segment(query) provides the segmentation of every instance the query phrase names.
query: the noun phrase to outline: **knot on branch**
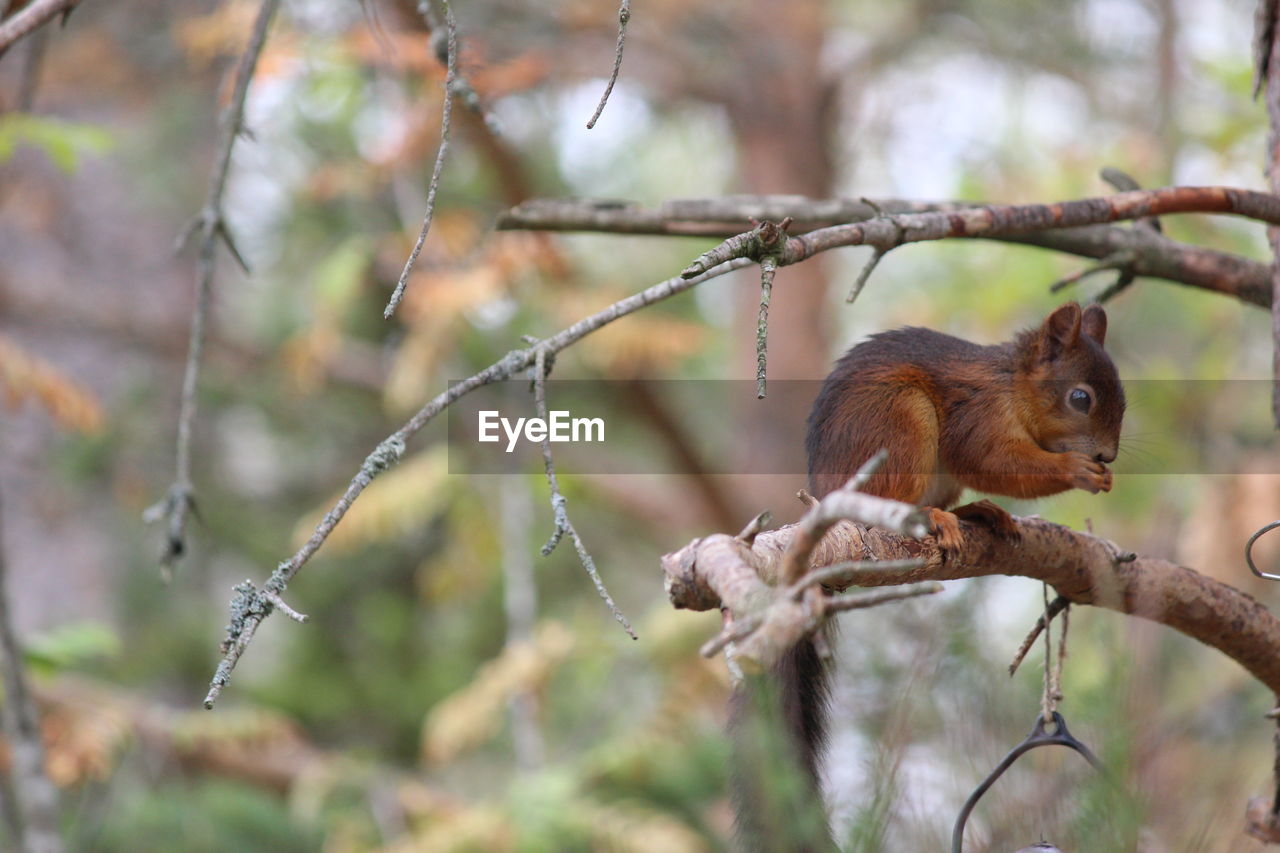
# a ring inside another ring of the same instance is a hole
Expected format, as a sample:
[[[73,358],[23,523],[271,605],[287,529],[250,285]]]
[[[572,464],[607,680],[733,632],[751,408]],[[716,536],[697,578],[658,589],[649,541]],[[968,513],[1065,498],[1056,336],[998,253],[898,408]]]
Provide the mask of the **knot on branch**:
[[[270,600],[254,586],[251,580],[246,580],[233,586],[234,595],[229,604],[229,621],[225,628],[225,636],[221,645],[221,653],[227,654],[248,628],[250,620],[259,622],[272,612],[273,606]]]
[[[682,279],[693,278],[734,259],[745,258],[761,263],[771,258],[775,267],[783,264],[783,256],[788,236],[786,232],[794,220],[788,216],[779,222],[768,220],[757,222],[753,220],[753,229],[733,236],[711,250],[701,255],[681,272]]]
[[[368,456],[361,467],[361,471],[372,477],[381,473],[398,463],[402,457],[406,448],[404,440],[397,435],[392,435],[380,443]]]

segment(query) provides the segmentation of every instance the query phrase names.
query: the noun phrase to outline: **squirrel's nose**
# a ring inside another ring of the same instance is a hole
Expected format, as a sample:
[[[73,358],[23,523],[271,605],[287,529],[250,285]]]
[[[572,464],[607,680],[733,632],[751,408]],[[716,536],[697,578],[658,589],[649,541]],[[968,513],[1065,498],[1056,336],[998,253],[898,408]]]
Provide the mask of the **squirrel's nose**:
[[[1104,464],[1111,464],[1116,458],[1116,452],[1114,450],[1106,452],[1099,452],[1094,456],[1095,460]]]

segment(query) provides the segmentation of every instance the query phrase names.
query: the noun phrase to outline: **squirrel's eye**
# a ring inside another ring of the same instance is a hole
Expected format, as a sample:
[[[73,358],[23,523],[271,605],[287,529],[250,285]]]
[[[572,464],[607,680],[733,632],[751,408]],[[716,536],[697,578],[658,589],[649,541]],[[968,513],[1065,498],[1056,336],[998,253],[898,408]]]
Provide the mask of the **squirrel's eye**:
[[[1081,388],[1074,388],[1069,392],[1067,400],[1071,407],[1082,413],[1088,413],[1092,403],[1092,397],[1089,392]]]

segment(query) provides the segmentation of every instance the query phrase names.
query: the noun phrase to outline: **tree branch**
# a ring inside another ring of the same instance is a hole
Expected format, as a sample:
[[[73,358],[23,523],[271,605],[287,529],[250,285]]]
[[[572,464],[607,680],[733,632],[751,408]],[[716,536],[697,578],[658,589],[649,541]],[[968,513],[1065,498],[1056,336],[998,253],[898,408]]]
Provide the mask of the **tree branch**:
[[[384,319],[390,319],[402,300],[413,267],[425,243],[433,218],[436,197],[442,173],[443,165],[448,148],[451,129],[452,104],[457,77],[457,45],[456,26],[449,0],[441,0],[445,15],[446,75],[442,111],[441,136],[429,185],[423,222],[418,236],[384,312]],[[440,31],[438,27],[432,26],[433,41]],[[430,11],[429,0],[425,0],[425,10]]]
[[[615,51],[615,59],[610,77],[595,110],[586,125],[586,129],[592,129],[600,117],[618,78],[622,61],[625,43],[627,25],[630,19],[630,0],[621,0],[618,18],[619,18],[618,35]]]
[[[23,9],[0,23],[0,57],[17,41],[33,32],[56,16],[68,15],[82,0],[34,0]]]
[[[811,549],[809,565],[818,568],[846,561],[920,559],[919,567],[900,569],[849,569],[841,583],[828,583],[829,587],[869,586],[949,580],[1000,574],[1033,578],[1051,584],[1069,603],[1094,605],[1165,624],[1230,656],[1273,692],[1280,693],[1280,620],[1251,596],[1193,570],[1152,557],[1127,555],[1105,540],[1033,517],[1016,519],[1022,537],[1016,541],[1005,540],[985,527],[962,523],[963,546],[957,554],[945,557],[932,539],[918,540],[882,529],[844,521],[837,524]],[[730,536],[715,533],[661,557],[668,595],[674,607],[699,610],[738,605],[742,597],[736,590],[746,576],[768,586],[780,586],[785,555],[799,529],[794,525],[759,534],[751,547]],[[860,499],[896,505],[903,514],[915,508],[898,502],[858,495]],[[772,660],[783,648],[761,648],[762,662]]]
[[[689,289],[703,282],[748,265],[750,261],[742,260],[727,264],[705,275],[689,279],[677,277],[666,280],[621,300],[530,347],[512,351],[483,370],[460,382],[430,400],[399,429],[382,441],[366,459],[337,503],[326,513],[310,537],[288,560],[281,562],[260,590],[247,582],[236,587],[237,596],[231,601],[231,617],[223,644],[223,657],[217,667],[204,703],[206,709],[212,707],[258,627],[275,609],[267,594],[280,595],[291,580],[320,548],[354,502],[376,476],[396,464],[404,453],[406,441],[458,399],[485,385],[516,377],[536,363],[538,352],[557,353],[589,334],[624,316]]]
[[[878,217],[864,222],[817,229],[787,241],[781,260],[782,265],[798,263],[826,250],[847,246],[863,245],[886,247],[901,243],[1025,233],[1056,228],[1086,226],[1177,213],[1199,212],[1232,214],[1272,224],[1280,224],[1280,197],[1265,193],[1224,187],[1172,187],[1047,204],[973,206],[953,211],[916,213]],[[748,256],[748,247],[736,238],[731,238],[700,257],[686,269],[686,274],[697,274],[735,257]]]
[[[166,520],[166,545],[161,557],[162,570],[167,574],[186,551],[186,520],[195,502],[191,478],[191,445],[197,406],[197,385],[202,361],[218,241],[222,241],[243,269],[246,265],[232,239],[224,215],[223,206],[233,146],[242,129],[247,92],[279,0],[263,0],[249,42],[237,66],[232,97],[220,118],[220,138],[205,203],[200,213],[179,238],[179,246],[195,231],[201,233],[197,261],[197,294],[192,316],[189,346],[182,384],[176,453],[175,478],[166,497],[144,514],[146,520]]]
[[[498,228],[546,231],[581,231],[678,236],[727,237],[740,233],[746,221],[794,219],[790,232],[797,235],[820,228],[874,219],[878,208],[891,216],[907,213],[952,213],[976,206],[962,203],[908,201],[897,199],[859,201],[846,199],[814,200],[799,196],[732,196],[715,199],[674,200],[652,208],[628,203],[582,200],[536,199],[524,202],[500,216]],[[1234,255],[1177,242],[1145,229],[1129,229],[1105,224],[1019,233],[988,233],[970,236],[1030,245],[1097,259],[1111,258],[1121,251],[1133,253],[1133,272],[1227,295],[1256,306],[1271,307],[1271,275],[1269,265]]]

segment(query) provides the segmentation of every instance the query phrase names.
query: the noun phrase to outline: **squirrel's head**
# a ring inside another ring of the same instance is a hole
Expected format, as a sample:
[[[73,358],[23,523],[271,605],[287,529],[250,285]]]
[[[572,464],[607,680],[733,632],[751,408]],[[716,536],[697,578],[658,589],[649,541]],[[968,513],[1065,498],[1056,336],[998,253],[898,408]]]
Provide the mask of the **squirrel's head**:
[[[1079,451],[1103,463],[1111,463],[1116,457],[1122,420],[1125,408],[1125,396],[1114,364],[1104,349],[1107,320],[1104,308],[1095,304],[1083,309],[1074,302],[1059,306],[1038,328],[1023,333],[1016,339],[1018,387],[1023,390],[1019,403],[1027,409],[1020,414],[1038,445],[1052,452]]]

